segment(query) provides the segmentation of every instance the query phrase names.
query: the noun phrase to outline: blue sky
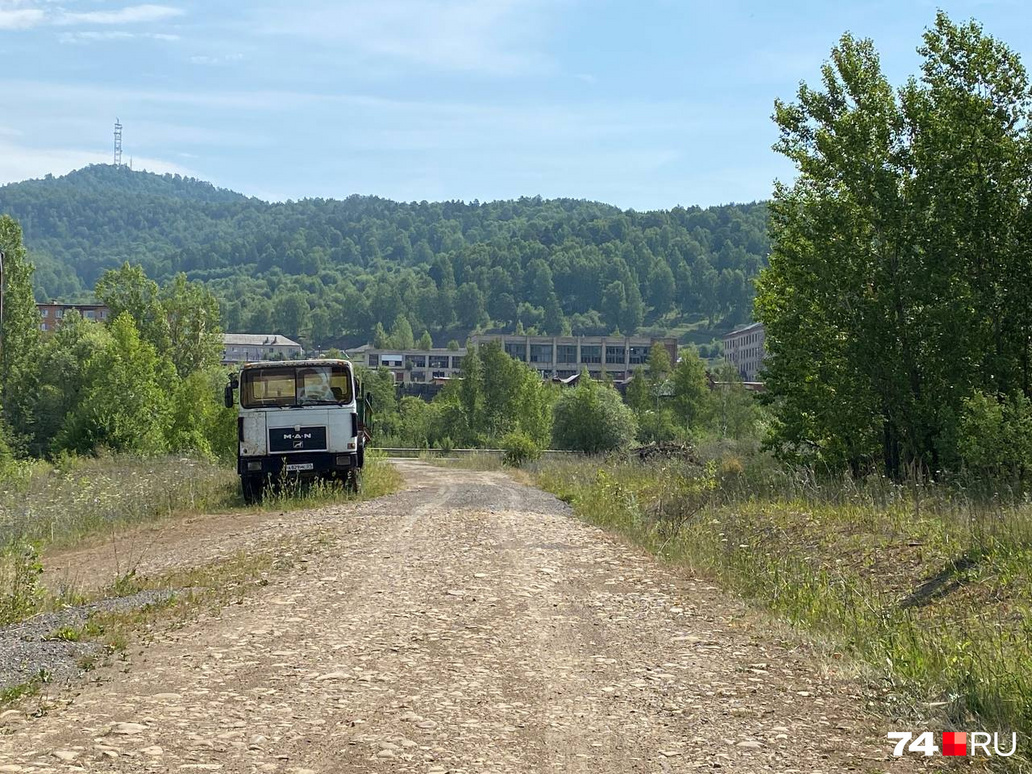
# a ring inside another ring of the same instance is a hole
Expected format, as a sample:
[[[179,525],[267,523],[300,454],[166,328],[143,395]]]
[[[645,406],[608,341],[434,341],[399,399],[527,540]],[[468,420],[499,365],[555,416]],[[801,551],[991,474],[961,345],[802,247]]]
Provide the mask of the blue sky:
[[[890,77],[898,84],[919,65],[915,49],[939,6],[957,19],[976,18],[1029,60],[1032,17],[1022,0],[883,2],[614,0],[260,0],[253,2],[162,0],[143,5],[91,0],[0,0],[0,182],[61,173],[88,163],[110,162],[114,117],[125,125],[124,146],[136,168],[185,173],[268,200],[373,194],[401,200],[494,199],[531,195],[589,198],[641,210],[766,198],[774,178],[790,179],[793,170],[769,148],[777,136],[769,117],[775,97],[792,97],[800,80],[814,83],[830,48],[845,30],[874,39]]]

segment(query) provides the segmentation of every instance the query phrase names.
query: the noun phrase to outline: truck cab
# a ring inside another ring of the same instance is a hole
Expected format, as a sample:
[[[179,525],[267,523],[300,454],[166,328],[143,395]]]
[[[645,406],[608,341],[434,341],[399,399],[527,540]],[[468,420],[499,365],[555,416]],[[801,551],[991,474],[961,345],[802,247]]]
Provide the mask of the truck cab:
[[[234,392],[239,392],[238,439],[238,468],[244,500],[249,504],[260,501],[268,487],[277,485],[286,478],[340,480],[353,491],[358,489],[364,461],[369,405],[355,376],[351,362],[344,360],[299,360],[291,361],[248,363],[232,378],[226,389],[226,406],[234,406]]]

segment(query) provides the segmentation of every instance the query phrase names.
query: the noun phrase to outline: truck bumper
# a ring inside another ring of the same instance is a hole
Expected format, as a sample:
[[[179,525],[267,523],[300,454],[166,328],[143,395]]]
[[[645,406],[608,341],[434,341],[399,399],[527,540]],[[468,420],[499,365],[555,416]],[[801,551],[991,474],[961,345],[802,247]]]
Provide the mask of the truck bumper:
[[[357,453],[302,453],[286,455],[238,457],[238,474],[245,475],[277,478],[283,475],[305,477],[326,476],[336,473],[342,474],[359,467]]]

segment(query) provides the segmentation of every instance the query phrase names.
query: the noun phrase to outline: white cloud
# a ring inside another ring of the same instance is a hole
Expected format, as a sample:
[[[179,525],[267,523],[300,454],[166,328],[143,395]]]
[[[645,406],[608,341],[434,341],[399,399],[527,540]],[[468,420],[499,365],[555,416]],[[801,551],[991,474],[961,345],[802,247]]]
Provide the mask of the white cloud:
[[[557,3],[543,0],[380,0],[374,3],[363,0],[345,0],[329,3],[324,0],[307,0],[285,13],[276,13],[272,23],[266,9],[259,16],[258,29],[267,34],[297,36],[340,47],[346,52],[380,60],[384,58],[445,69],[508,75],[549,69],[549,62],[538,49],[548,15],[555,12]]]
[[[0,30],[5,30],[26,29],[37,26],[45,21],[45,12],[39,9],[27,9],[12,9],[6,10],[0,9]]]
[[[204,55],[191,56],[189,60],[192,64],[210,66],[219,66],[226,65],[243,60],[243,55],[238,53],[233,54],[219,55],[214,56]]]
[[[125,24],[148,23],[165,20],[183,15],[184,11],[178,8],[159,5],[146,4],[135,6],[129,6],[113,11],[96,11],[72,13],[66,12],[55,18],[55,23],[66,25],[81,24],[121,25]]]
[[[0,0],[0,30],[23,30],[45,25],[71,26],[76,25],[122,25],[151,23],[168,20],[183,15],[184,11],[176,7],[150,4],[131,6],[112,11],[69,12],[62,8],[36,7],[41,3],[22,0]],[[163,37],[155,34],[150,36],[157,39],[171,39],[175,36]],[[69,42],[67,33],[61,36],[62,42]],[[79,35],[84,40],[89,38],[83,33]],[[93,39],[102,39],[99,35]]]
[[[106,31],[82,31],[61,33],[58,37],[59,42],[66,44],[100,42],[116,40],[145,39],[172,42],[180,40],[180,36],[175,34],[155,33],[136,33],[114,30]]]

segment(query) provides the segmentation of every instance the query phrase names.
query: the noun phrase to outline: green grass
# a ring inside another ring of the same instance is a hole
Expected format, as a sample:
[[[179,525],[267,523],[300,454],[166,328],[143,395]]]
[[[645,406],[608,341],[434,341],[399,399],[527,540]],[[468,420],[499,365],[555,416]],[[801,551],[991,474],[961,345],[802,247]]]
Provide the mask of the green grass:
[[[534,467],[537,483],[573,505],[580,517],[626,535],[656,553],[761,604],[789,622],[830,639],[839,650],[869,665],[894,712],[928,718],[934,706],[941,724],[1032,735],[1032,504],[971,497],[951,488],[924,483],[899,485],[883,480],[821,479],[803,471],[784,471],[757,454],[742,459],[724,448],[707,469],[671,463],[649,468],[635,462],[547,461]]]

